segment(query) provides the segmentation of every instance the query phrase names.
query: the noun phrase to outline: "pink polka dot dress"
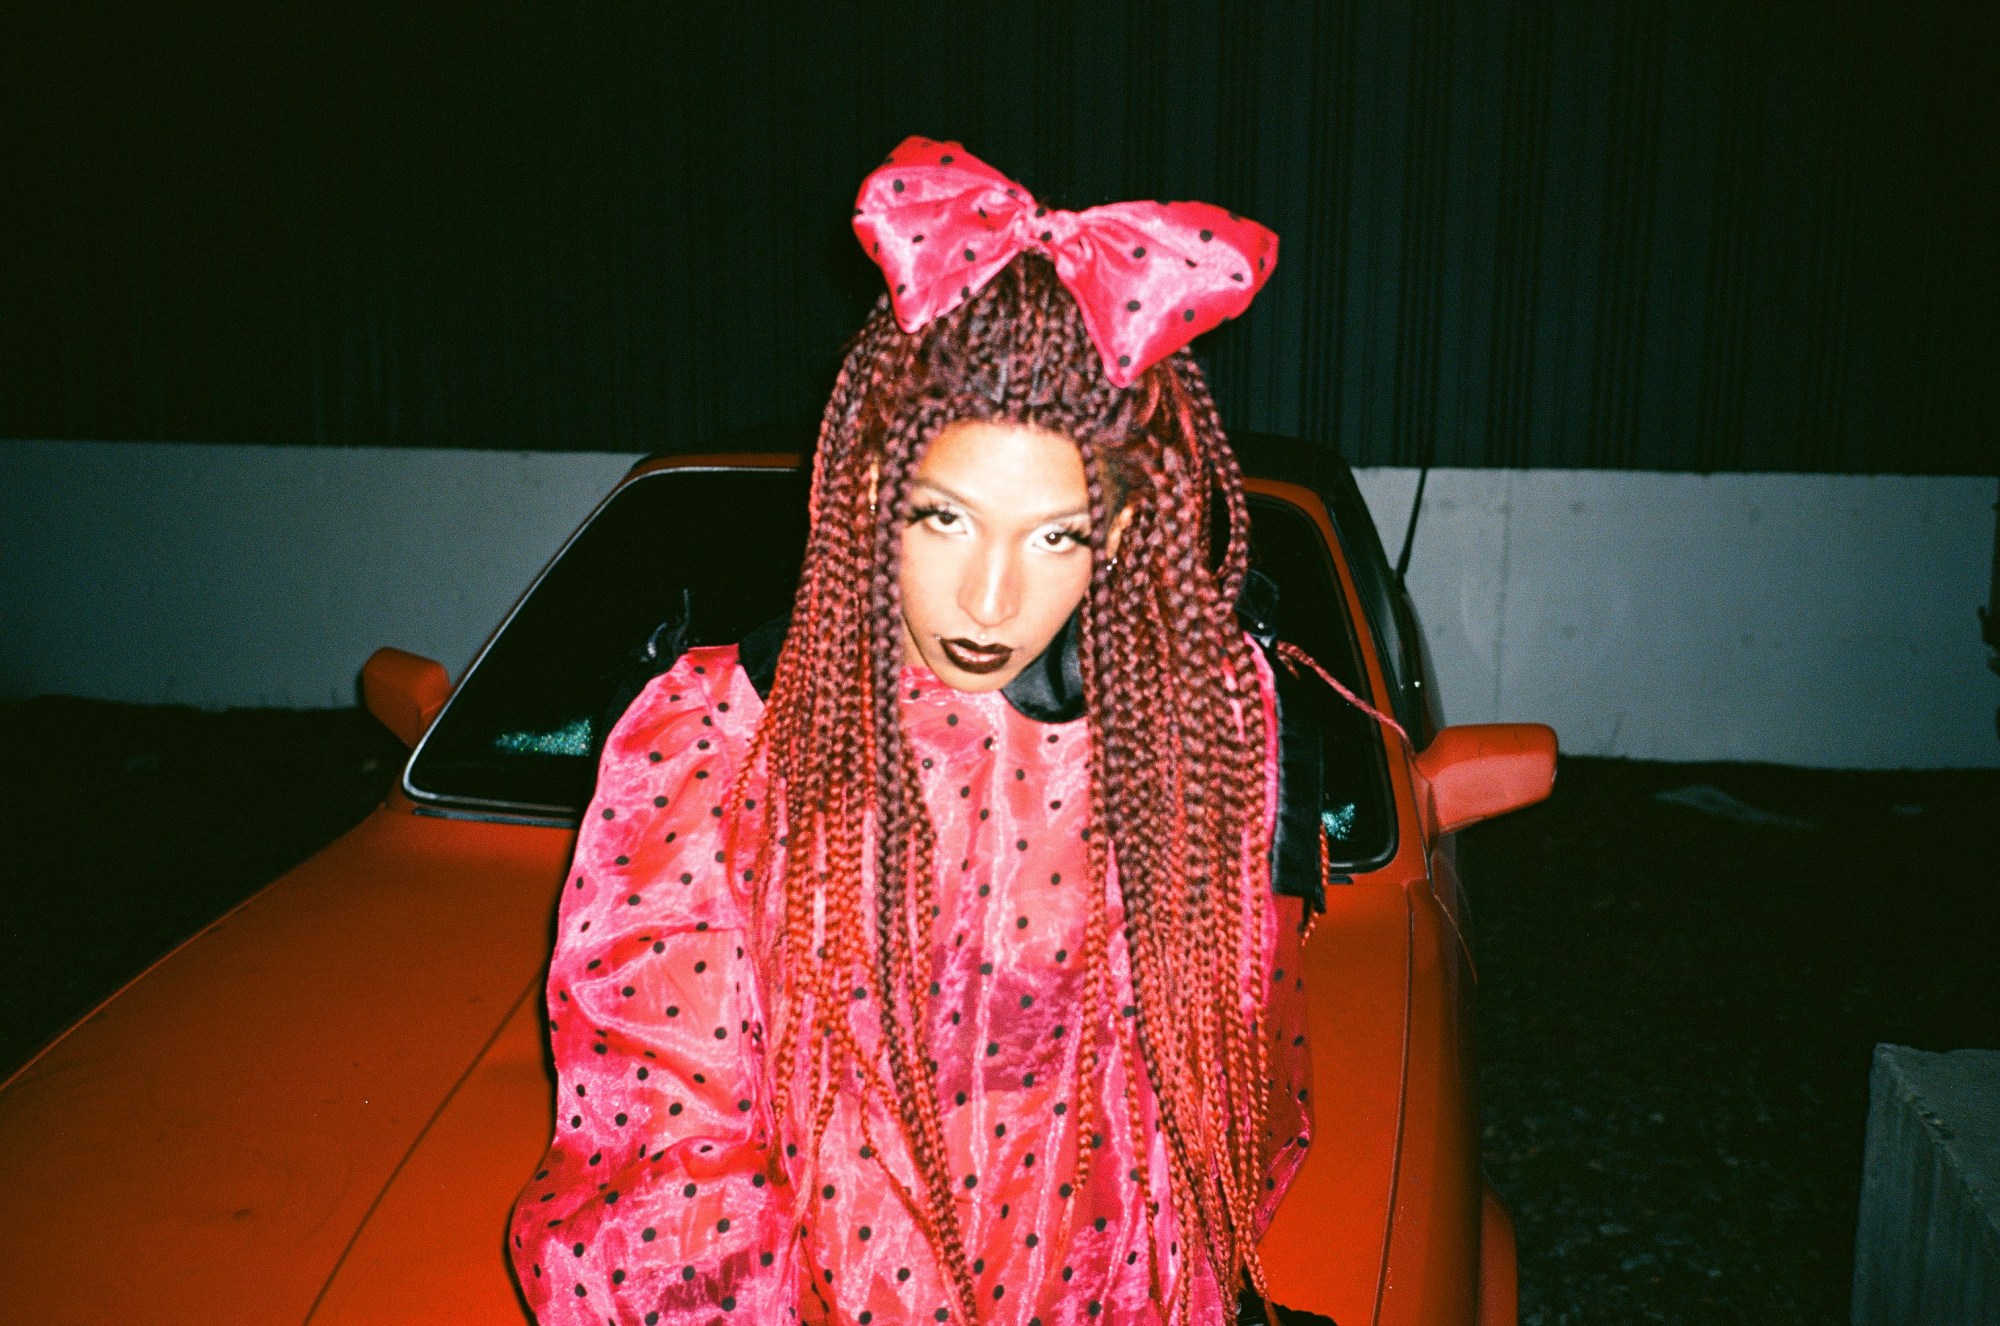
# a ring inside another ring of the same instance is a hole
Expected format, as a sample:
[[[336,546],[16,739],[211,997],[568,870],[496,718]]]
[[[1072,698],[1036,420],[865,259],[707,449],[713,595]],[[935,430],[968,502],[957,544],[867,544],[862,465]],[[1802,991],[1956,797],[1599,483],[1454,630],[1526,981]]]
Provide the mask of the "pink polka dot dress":
[[[508,1245],[522,1289],[541,1326],[689,1326],[720,1322],[924,1323],[965,1320],[954,1289],[896,1190],[918,1186],[897,1125],[855,1086],[841,1095],[813,1165],[804,1136],[774,1123],[752,912],[767,903],[757,882],[727,871],[721,807],[764,707],[731,646],[692,649],[644,689],[612,731],[561,899],[547,994],[557,1088],[554,1140],[511,1214]],[[1146,1136],[1131,1135],[1123,1058],[1111,1048],[1092,1081],[1078,1071],[1088,863],[1088,721],[1041,722],[1015,711],[1002,693],[960,693],[920,666],[905,666],[899,696],[938,845],[929,1041],[981,1322],[1010,1326],[1162,1322],[1180,1276],[1189,1276],[1194,1323],[1233,1321],[1236,1288],[1219,1286],[1203,1257],[1185,1258],[1167,1200],[1165,1142],[1151,1130],[1152,1098],[1142,1075],[1133,1083]],[[1270,1160],[1260,1230],[1302,1163],[1311,1134],[1297,933],[1266,908],[1263,969],[1247,987],[1266,991],[1272,1070]],[[1131,1037],[1129,966],[1113,879],[1110,1034]],[[1089,1182],[1073,1190],[1079,1091],[1094,1093],[1100,1145]],[[862,998],[852,1024],[866,1052],[878,1047],[873,1003]],[[1058,1242],[1064,1206],[1072,1206],[1068,1243]]]

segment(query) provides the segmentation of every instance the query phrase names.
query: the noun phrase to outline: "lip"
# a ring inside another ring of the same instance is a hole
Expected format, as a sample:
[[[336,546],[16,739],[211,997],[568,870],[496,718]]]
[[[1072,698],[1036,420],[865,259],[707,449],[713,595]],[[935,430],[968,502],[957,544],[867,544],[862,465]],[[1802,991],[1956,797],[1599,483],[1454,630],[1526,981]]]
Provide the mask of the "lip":
[[[939,637],[940,647],[956,668],[972,674],[987,674],[998,671],[1006,665],[1014,651],[1008,646],[990,646],[984,651],[972,641],[960,639],[947,639]]]

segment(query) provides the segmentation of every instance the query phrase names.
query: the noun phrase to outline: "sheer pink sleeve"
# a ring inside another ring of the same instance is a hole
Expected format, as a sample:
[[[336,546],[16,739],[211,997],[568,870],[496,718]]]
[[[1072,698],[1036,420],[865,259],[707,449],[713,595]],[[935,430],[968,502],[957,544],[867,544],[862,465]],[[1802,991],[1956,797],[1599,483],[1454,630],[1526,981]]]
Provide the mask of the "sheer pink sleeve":
[[[691,650],[640,694],[611,732],[562,895],[547,990],[550,1037],[557,1080],[554,1141],[512,1213],[509,1244],[519,1283],[541,1326],[683,1326],[732,1314],[747,1322],[783,1322],[796,1314],[796,1265],[782,1164],[770,1150],[759,997],[744,947],[750,884],[724,876],[720,810],[760,706],[730,647]]]

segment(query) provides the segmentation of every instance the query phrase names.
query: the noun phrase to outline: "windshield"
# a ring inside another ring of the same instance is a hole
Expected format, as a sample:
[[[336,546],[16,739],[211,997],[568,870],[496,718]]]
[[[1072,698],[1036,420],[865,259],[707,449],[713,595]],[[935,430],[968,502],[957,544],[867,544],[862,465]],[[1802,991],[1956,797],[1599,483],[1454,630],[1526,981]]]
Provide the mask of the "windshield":
[[[644,648],[661,624],[687,617],[686,646],[733,642],[789,608],[806,537],[806,477],[795,470],[678,468],[656,471],[626,483],[571,540],[470,670],[419,747],[405,779],[411,796],[440,808],[576,822],[593,792],[596,749],[617,715],[611,708],[649,670]],[[1298,643],[1356,692],[1367,693],[1355,640],[1328,551],[1311,518],[1289,503],[1252,495],[1253,562],[1280,587],[1275,624],[1280,637]],[[1385,856],[1392,829],[1382,742],[1371,721],[1317,685],[1308,691],[1326,735],[1326,822],[1339,855],[1356,865]]]

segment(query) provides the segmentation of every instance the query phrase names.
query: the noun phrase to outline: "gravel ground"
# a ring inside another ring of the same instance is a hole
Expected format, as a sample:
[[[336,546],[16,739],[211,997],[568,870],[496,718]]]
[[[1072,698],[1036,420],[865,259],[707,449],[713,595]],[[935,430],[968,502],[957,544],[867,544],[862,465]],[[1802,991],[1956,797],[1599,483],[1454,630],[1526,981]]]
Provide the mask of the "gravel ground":
[[[1931,1048],[2000,1047],[2000,873],[1993,864],[2000,772],[1882,774],[1565,759],[1550,803],[1468,832],[1462,845],[1482,974],[1480,1025],[1487,1169],[1516,1215],[1521,1251],[1522,1323],[1844,1323],[1872,1047],[1879,1040]],[[401,748],[360,711],[203,711],[44,699],[0,703],[1,822],[11,859],[0,918],[0,1075],[186,935],[362,818],[394,777]]]
[[[1872,1045],[1887,1041],[1936,1050],[2000,1046],[2000,873],[1993,862],[2000,773],[1840,773],[1745,765],[1676,765],[1565,759],[1550,803],[1470,831],[1463,846],[1482,976],[1480,1020],[1486,1168],[1515,1214],[1521,1251],[1522,1323],[1846,1323]],[[1688,798],[1769,821],[1752,823],[1657,798],[1693,787]]]

